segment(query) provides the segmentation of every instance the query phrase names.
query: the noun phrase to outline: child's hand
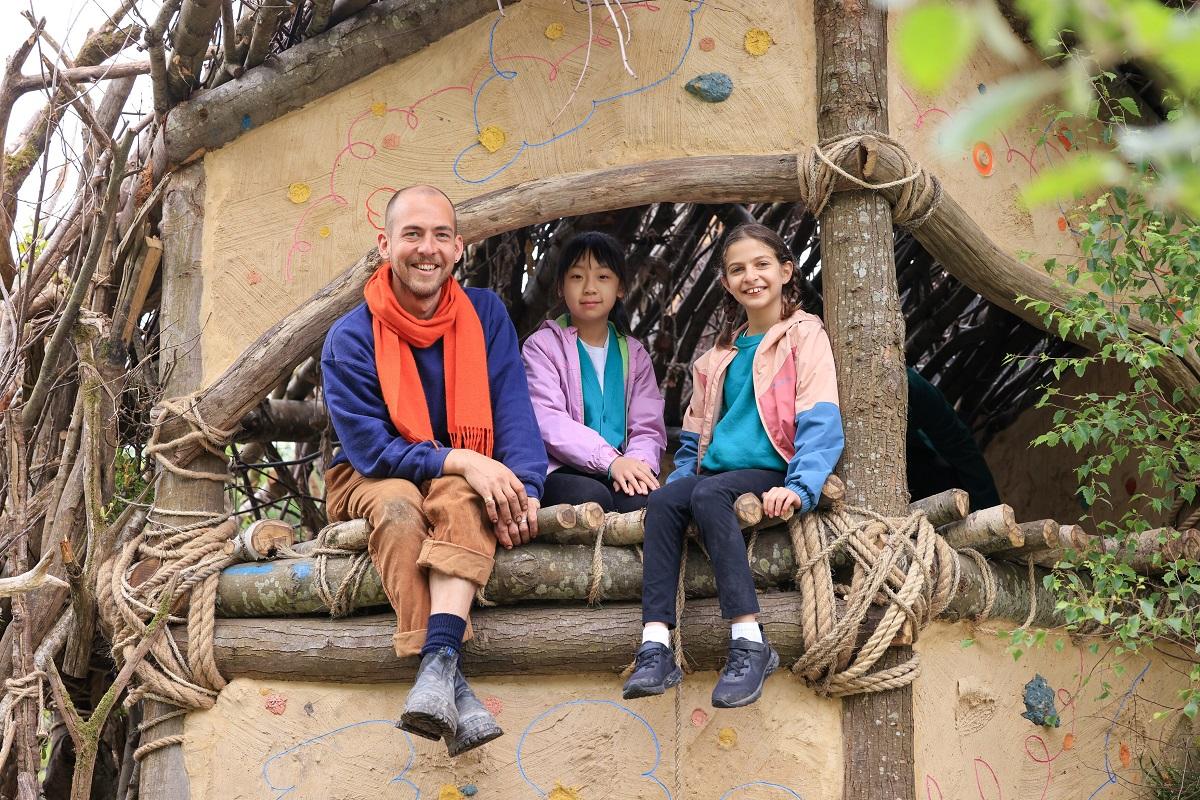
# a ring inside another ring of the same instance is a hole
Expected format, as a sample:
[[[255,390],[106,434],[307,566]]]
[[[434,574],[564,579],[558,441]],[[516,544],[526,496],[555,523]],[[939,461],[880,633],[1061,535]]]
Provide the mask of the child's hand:
[[[764,493],[762,498],[764,515],[774,517],[782,517],[788,510],[799,510],[803,503],[801,498],[793,491],[785,487],[775,487]]]
[[[654,490],[659,488],[659,482],[650,467],[640,460],[631,457],[621,456],[614,460],[610,466],[609,471],[614,487],[618,490],[630,495],[638,494],[645,495]]]

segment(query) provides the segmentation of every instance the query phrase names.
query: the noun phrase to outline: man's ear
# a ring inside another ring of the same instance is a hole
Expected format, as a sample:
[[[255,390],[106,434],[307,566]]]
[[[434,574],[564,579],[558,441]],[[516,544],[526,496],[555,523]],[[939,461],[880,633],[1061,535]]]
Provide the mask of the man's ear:
[[[455,263],[462,259],[465,252],[465,244],[463,239],[460,235],[456,235],[455,240],[456,250]]]
[[[385,261],[389,261],[389,242],[385,231],[380,231],[377,237],[377,249],[381,258]]]

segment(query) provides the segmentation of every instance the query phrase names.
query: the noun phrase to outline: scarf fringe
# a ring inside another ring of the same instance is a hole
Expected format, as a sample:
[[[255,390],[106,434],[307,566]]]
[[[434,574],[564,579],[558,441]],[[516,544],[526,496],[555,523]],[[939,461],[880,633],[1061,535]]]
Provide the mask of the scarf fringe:
[[[493,429],[482,427],[464,426],[450,431],[451,446],[460,449],[467,449],[477,452],[490,458],[493,453]]]

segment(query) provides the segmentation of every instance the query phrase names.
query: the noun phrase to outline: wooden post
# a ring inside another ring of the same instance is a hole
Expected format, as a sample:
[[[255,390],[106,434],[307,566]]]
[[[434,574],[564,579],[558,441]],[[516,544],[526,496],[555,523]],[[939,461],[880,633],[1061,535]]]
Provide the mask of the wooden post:
[[[835,192],[819,217],[822,259],[825,319],[838,371],[839,396],[847,440],[839,471],[847,487],[847,503],[867,506],[884,515],[901,517],[908,507],[905,461],[907,394],[904,354],[904,326],[895,273],[891,207],[883,195],[868,191]],[[817,47],[818,133],[821,139],[858,131],[888,132],[886,14],[882,8],[864,0],[816,0],[814,6]],[[912,685],[903,689],[848,697],[843,702],[844,800],[913,800],[914,795]],[[911,658],[911,646],[893,647],[878,663],[884,670]],[[860,147],[858,172],[867,154]]]
[[[176,397],[202,388],[201,335],[203,323],[199,315],[202,288],[201,257],[205,185],[202,161],[176,172],[164,198],[162,227],[163,243],[160,370],[166,397]],[[181,746],[172,744],[147,754],[141,764],[139,791],[140,800],[188,800],[190,787]],[[215,481],[185,478],[160,469],[156,487],[155,504],[162,509],[219,512],[225,508],[224,485]],[[147,730],[141,743],[183,732],[184,718],[180,716]],[[205,452],[191,463],[192,470],[219,473],[228,469],[224,460]],[[176,709],[169,705],[147,700],[142,710],[146,722]],[[151,522],[181,525],[196,522],[196,517],[155,515]]]

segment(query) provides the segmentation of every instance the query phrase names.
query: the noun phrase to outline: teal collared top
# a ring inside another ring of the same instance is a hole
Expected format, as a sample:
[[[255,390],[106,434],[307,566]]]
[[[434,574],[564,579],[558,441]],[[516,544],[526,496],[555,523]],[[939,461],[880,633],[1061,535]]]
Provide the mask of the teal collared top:
[[[766,469],[786,472],[788,465],[772,444],[763,425],[758,409],[754,391],[752,372],[754,355],[765,334],[753,336],[741,335],[734,342],[737,353],[724,376],[722,413],[713,431],[712,440],[704,454],[701,467],[705,472],[720,473],[742,469]]]
[[[625,400],[625,387],[629,366],[629,354],[627,339],[618,333],[610,321],[607,342],[608,352],[605,360],[604,379],[602,384],[582,341],[577,338],[577,346],[580,366],[584,412],[584,424],[599,433],[610,445],[621,451],[626,445],[627,427]],[[558,322],[569,324],[569,315],[563,315]]]

